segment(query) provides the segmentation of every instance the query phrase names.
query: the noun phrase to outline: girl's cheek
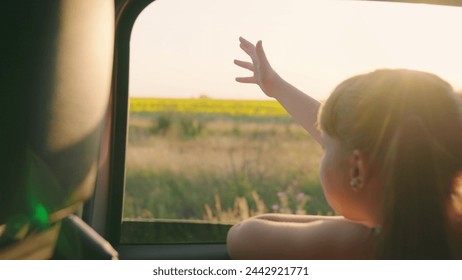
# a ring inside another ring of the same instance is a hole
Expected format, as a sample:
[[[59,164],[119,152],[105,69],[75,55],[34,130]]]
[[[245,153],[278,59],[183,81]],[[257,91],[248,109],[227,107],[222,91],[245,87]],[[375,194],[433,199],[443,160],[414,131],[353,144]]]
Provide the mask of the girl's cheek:
[[[322,186],[325,192],[325,189],[327,185],[328,176],[327,175],[327,158],[325,154],[324,154],[321,159],[319,173],[320,177],[320,181]]]
[[[323,155],[320,161],[319,170],[319,174],[321,182],[321,184],[323,184],[324,170],[324,161],[325,155]]]
[[[336,213],[338,210],[336,206],[335,208],[335,202],[332,196],[333,192],[332,187],[332,180],[335,178],[332,178],[332,172],[328,170],[332,167],[329,166],[330,162],[329,161],[330,159],[328,154],[324,154],[321,160],[319,173],[320,175],[320,180],[323,191],[326,199],[329,205],[334,209],[336,209]]]

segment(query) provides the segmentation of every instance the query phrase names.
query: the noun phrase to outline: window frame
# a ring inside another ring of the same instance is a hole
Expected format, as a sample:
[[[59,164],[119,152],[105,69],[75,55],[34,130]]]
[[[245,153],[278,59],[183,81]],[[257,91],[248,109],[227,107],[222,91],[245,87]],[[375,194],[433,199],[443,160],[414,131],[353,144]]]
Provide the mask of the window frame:
[[[116,18],[114,79],[113,86],[111,139],[110,158],[109,198],[106,228],[106,239],[118,250],[121,259],[229,259],[226,248],[225,241],[209,240],[185,241],[154,244],[150,240],[133,243],[122,243],[121,239],[124,226],[122,221],[125,183],[125,160],[128,130],[129,104],[129,74],[130,44],[131,33],[137,18],[143,10],[156,0],[138,0],[121,3]],[[203,230],[211,227],[223,237],[231,225],[225,225],[204,223],[202,229],[199,223],[168,220],[156,222],[133,222],[139,228],[152,228],[150,224],[155,223],[157,227],[164,225],[170,228],[182,228],[190,226],[191,230],[196,231],[193,235],[197,236]]]

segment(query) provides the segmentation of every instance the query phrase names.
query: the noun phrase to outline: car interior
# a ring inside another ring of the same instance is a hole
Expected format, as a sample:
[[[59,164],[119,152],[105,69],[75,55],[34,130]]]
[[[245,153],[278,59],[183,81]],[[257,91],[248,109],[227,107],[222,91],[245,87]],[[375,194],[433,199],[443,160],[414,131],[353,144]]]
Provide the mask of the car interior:
[[[129,91],[130,41],[131,30],[138,16],[153,0],[69,0],[47,1],[11,1],[1,4],[0,14],[2,30],[1,64],[0,141],[0,259],[135,259],[229,259],[225,241],[230,224],[205,224],[165,221],[154,223],[123,220],[125,172],[125,150],[127,143]],[[410,1],[388,1],[454,6],[462,6],[462,0],[414,0]],[[159,236],[178,238],[177,242],[155,242]],[[139,235],[141,239],[133,240],[123,236],[128,232]],[[180,236],[186,227],[194,238]],[[169,26],[162,26],[167,33]]]

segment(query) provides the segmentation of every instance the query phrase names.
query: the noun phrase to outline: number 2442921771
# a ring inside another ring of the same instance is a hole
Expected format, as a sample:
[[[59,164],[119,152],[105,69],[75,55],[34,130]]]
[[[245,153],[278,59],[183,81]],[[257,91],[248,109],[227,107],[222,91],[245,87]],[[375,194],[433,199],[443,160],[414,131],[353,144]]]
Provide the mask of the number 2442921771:
[[[246,267],[246,275],[309,275],[308,272],[308,268],[306,267]]]

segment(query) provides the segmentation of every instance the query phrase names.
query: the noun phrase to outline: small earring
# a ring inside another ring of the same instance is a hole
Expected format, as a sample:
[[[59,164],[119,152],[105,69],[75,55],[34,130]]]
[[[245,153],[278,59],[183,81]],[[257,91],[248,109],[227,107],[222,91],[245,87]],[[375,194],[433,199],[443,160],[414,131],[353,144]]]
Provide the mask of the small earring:
[[[360,178],[358,177],[354,177],[356,178],[352,178],[350,182],[350,186],[351,186],[353,190],[357,190],[361,188],[362,188],[362,182]]]

